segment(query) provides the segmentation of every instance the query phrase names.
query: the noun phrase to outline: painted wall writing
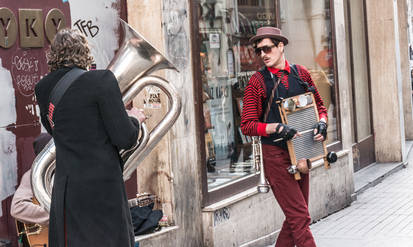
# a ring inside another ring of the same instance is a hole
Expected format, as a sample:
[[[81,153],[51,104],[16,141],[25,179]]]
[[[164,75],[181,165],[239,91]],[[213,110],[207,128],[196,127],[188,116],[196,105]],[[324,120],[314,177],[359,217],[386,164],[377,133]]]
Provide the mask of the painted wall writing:
[[[89,36],[93,38],[94,37],[99,33],[99,28],[97,25],[93,25],[92,21],[90,20],[82,20],[80,19],[75,22],[74,22],[73,26],[80,30],[86,37],[90,37]]]
[[[229,208],[225,207],[223,208],[218,210],[214,212],[214,226],[216,226],[224,222],[229,220],[230,218],[230,212]]]
[[[73,1],[69,0],[72,22],[72,28],[80,30],[86,37],[91,48],[91,52],[95,61],[97,69],[105,69],[113,58],[119,46],[118,40],[119,40],[118,30],[119,26],[119,11],[116,7],[119,0],[107,0]]]
[[[42,71],[39,67],[39,58],[34,56],[28,52],[23,50],[19,50],[11,57],[12,71],[11,69],[13,79],[17,85],[19,93],[20,93],[24,96],[30,96],[34,94],[35,85],[42,77],[47,71]]]

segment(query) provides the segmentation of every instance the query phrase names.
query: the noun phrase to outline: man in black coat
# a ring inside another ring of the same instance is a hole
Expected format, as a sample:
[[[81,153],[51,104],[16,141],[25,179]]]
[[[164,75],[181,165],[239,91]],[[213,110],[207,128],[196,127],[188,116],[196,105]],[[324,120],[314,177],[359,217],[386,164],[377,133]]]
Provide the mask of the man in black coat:
[[[143,112],[135,108],[129,111],[125,110],[117,80],[112,72],[108,70],[99,70],[86,72],[77,77],[64,93],[55,109],[51,111],[49,95],[57,83],[68,71],[75,67],[85,70],[90,66],[93,60],[85,37],[78,30],[64,29],[57,33],[47,56],[50,73],[36,84],[35,92],[40,109],[42,123],[49,133],[53,136],[56,148],[56,166],[50,213],[49,242],[50,247],[114,246],[112,247],[134,246],[134,239],[133,230],[122,173],[123,167],[118,150],[131,148],[137,141],[140,123],[146,119]]]

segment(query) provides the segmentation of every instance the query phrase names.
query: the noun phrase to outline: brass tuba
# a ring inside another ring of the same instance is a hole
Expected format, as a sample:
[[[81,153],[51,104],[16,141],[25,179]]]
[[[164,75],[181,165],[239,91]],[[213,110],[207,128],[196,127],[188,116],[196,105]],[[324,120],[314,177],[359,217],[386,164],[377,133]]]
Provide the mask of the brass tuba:
[[[181,99],[175,88],[167,81],[161,77],[149,75],[153,72],[162,69],[173,69],[178,71],[175,67],[162,53],[158,51],[136,31],[121,19],[124,39],[117,53],[108,67],[114,74],[118,81],[122,95],[122,99],[125,105],[129,103],[140,91],[147,86],[155,86],[162,90],[168,97],[170,105],[170,109],[164,117],[151,132],[148,132],[145,124],[141,124],[141,134],[138,141],[134,147],[129,150],[121,150],[120,154],[124,162],[123,179],[127,181],[140,163],[162,138],[176,121],[181,111]],[[52,139],[35,159],[32,166],[31,181],[34,195],[42,207],[49,212],[50,210],[51,196],[56,155],[54,143]]]

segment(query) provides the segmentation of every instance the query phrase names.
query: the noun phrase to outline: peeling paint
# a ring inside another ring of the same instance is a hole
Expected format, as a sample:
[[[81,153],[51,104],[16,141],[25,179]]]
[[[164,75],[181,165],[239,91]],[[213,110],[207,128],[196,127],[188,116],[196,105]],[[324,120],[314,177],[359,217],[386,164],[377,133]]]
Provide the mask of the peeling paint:
[[[16,139],[15,135],[3,127],[15,123],[17,117],[15,103],[15,94],[10,71],[3,67],[1,57],[0,59],[0,117],[0,138],[0,202],[12,195],[15,191],[15,187],[17,184],[17,162]],[[0,206],[0,216],[2,216],[2,210]]]
[[[188,63],[188,59],[189,49],[187,39],[188,41],[188,36],[183,26],[184,22],[187,18],[186,4],[182,1],[172,0],[169,5],[169,8],[166,12],[166,5],[165,8],[164,13],[166,13],[164,26],[166,27],[166,32],[168,36],[167,44],[168,54],[177,68],[181,71]]]

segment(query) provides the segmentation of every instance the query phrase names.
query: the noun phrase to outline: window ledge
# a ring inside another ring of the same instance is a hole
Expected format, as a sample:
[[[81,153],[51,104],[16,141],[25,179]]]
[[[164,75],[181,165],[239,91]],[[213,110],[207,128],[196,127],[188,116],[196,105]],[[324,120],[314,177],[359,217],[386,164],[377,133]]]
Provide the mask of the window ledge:
[[[148,239],[164,234],[179,229],[179,226],[171,226],[167,227],[162,227],[162,229],[161,230],[150,234],[146,234],[137,236],[135,236],[135,242],[137,242]]]
[[[259,193],[256,186],[253,187],[242,192],[234,195],[223,200],[212,204],[207,206],[202,209],[203,212],[213,212],[220,209],[240,201],[255,195]],[[313,169],[319,167],[324,167],[324,161],[325,160],[321,159],[314,162],[313,163]],[[350,150],[346,149],[347,150],[342,150],[338,152],[336,152],[338,159],[349,154]]]
[[[202,212],[213,212],[217,210],[227,206],[235,203],[242,200],[250,197],[256,194],[258,194],[257,187],[255,186],[242,192],[234,195],[223,200],[207,206],[203,208]]]

